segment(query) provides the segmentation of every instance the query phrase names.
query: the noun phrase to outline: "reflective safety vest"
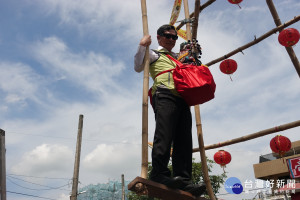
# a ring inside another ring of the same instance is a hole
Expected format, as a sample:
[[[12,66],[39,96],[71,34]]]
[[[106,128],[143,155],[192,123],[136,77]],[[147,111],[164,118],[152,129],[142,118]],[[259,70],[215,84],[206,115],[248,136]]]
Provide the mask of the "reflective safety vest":
[[[152,94],[153,96],[158,86],[161,86],[165,88],[168,88],[174,95],[179,96],[179,95],[175,88],[172,71],[161,74],[158,76],[156,75],[163,71],[175,68],[177,64],[170,59],[164,54],[171,54],[167,51],[163,49],[162,49],[158,51],[154,50],[154,52],[158,53],[159,57],[157,60],[150,64],[149,72],[154,82],[152,88]]]

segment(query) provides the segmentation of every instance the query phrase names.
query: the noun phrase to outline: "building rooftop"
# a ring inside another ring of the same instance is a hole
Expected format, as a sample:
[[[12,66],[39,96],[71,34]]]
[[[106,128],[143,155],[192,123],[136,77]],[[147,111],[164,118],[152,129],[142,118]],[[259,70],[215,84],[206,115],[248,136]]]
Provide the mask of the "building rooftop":
[[[273,179],[288,178],[289,176],[289,172],[288,167],[286,161],[286,159],[288,159],[296,157],[300,157],[300,140],[298,141],[292,142],[292,147],[290,151],[285,153],[286,154],[282,157],[278,154],[273,152],[269,154],[259,156],[259,163],[253,165],[255,177],[258,179],[268,180]]]

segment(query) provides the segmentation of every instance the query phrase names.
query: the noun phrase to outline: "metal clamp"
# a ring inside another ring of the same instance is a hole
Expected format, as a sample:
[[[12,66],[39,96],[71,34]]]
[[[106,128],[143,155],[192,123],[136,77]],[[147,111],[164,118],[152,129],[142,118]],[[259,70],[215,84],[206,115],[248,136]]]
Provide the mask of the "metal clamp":
[[[176,23],[179,22],[184,23],[182,24],[193,23],[195,19],[194,17],[192,18],[184,19],[176,22]]]

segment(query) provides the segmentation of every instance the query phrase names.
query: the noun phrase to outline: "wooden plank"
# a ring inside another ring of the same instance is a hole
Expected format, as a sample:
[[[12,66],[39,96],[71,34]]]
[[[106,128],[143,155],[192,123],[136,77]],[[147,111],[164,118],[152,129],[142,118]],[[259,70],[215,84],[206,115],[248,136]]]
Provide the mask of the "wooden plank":
[[[162,184],[151,181],[140,177],[136,177],[135,179],[128,184],[128,189],[138,194],[139,195],[146,195],[150,197],[161,198],[159,199],[168,200],[183,200],[181,199],[188,200],[208,200],[208,199],[201,197],[196,198],[196,197],[189,193],[178,189],[173,189],[166,186]]]

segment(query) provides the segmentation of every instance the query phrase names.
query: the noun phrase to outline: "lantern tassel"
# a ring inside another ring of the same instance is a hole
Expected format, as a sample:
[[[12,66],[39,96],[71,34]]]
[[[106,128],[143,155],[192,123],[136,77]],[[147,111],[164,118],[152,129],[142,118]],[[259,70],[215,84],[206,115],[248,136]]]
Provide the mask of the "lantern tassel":
[[[284,156],[285,152],[279,152],[279,154],[283,162],[284,165],[285,163],[285,161]]]
[[[233,81],[232,77],[231,76],[230,74],[229,76],[231,81]]]
[[[224,173],[228,173],[225,171],[226,165],[221,165],[221,169],[222,168]]]
[[[241,9],[241,6],[238,4],[237,4],[240,9]]]

